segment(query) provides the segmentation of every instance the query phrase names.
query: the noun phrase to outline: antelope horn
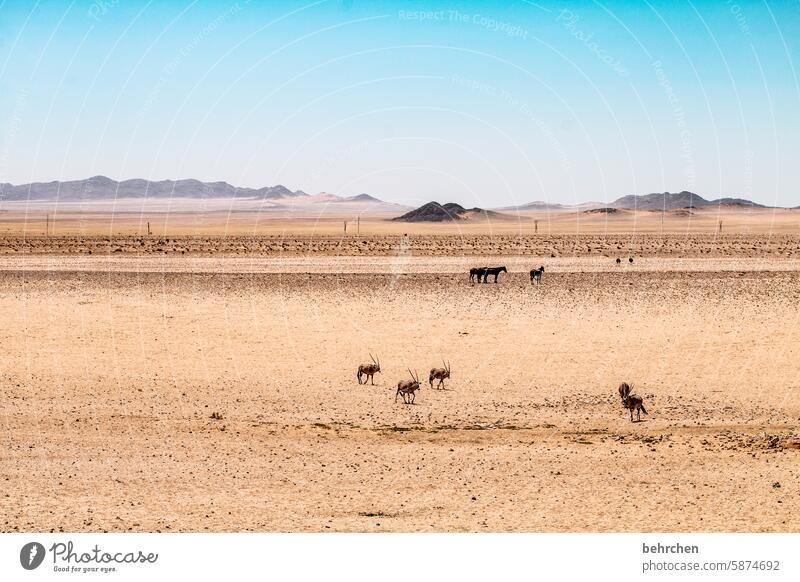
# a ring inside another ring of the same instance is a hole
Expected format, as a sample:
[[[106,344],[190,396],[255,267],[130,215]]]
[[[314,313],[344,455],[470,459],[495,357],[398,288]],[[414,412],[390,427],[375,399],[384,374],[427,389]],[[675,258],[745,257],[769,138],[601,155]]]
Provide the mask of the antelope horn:
[[[371,360],[372,358],[373,363],[374,363],[378,364],[377,363],[375,359],[372,355],[373,354],[369,353]]]

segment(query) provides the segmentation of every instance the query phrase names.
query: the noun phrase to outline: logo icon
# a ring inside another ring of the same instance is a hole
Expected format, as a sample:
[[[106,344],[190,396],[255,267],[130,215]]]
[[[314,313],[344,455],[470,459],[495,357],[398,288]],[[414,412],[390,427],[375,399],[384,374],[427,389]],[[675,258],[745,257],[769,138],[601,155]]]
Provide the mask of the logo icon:
[[[40,566],[45,557],[45,549],[43,545],[37,542],[30,542],[23,546],[20,552],[20,562],[23,568],[27,570],[33,570]]]

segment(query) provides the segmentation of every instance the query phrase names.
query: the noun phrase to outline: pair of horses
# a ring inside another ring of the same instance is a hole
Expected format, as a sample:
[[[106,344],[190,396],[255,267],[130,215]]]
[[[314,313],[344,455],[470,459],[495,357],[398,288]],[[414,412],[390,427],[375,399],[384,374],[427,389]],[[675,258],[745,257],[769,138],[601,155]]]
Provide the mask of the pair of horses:
[[[500,267],[483,267],[470,269],[470,282],[474,282],[476,278],[478,283],[482,282],[487,284],[489,275],[494,275],[494,283],[497,283],[498,277],[501,272],[507,273],[507,270],[505,266]]]
[[[474,268],[470,269],[470,282],[474,282],[477,277],[477,282],[488,283],[488,275],[494,275],[494,283],[497,283],[498,276],[502,272],[507,272],[505,265],[500,267],[488,267]],[[540,284],[542,276],[545,270],[544,266],[541,266],[537,269],[530,270],[530,277],[531,285],[535,281]]]

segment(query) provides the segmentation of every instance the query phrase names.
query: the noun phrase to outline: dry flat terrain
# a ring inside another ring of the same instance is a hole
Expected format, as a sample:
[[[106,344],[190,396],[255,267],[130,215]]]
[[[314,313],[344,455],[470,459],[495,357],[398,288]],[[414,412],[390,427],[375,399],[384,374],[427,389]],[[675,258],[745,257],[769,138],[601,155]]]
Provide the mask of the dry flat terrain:
[[[150,237],[136,250],[135,239],[75,236],[26,239],[10,234],[0,244],[0,530],[10,531],[800,531],[800,266],[797,237],[787,231],[778,235],[556,236],[545,239],[490,235],[416,236],[408,244],[392,233],[348,240],[345,247],[315,248],[313,236],[292,249],[280,248],[281,238],[165,238],[160,252]],[[426,382],[412,407],[395,400],[395,386],[411,366],[424,379],[446,357],[454,373],[445,390],[431,390]],[[498,285],[470,285],[464,268],[497,259],[509,264]],[[615,391],[622,380],[634,383],[650,414],[632,424]],[[383,368],[374,385],[359,386],[354,373],[370,352],[379,356]],[[526,270],[541,264],[547,269],[541,286],[530,286]],[[636,256],[618,267],[612,258]]]
[[[209,237],[217,241],[229,237],[238,237],[248,248],[248,238],[266,235],[293,238],[313,237],[340,240],[357,235],[367,237],[399,237],[406,234],[448,238],[527,237],[534,235],[553,235],[594,236],[623,235],[628,239],[643,234],[705,235],[719,233],[720,223],[724,235],[740,236],[761,235],[800,235],[800,208],[791,209],[720,206],[665,211],[619,210],[610,213],[594,211],[562,211],[556,212],[504,211],[498,220],[457,220],[449,222],[405,222],[391,220],[403,212],[371,212],[355,209],[343,210],[331,205],[315,209],[306,207],[255,211],[227,201],[168,200],[160,204],[138,200],[121,200],[103,203],[0,202],[0,236],[35,238],[47,236],[66,237],[65,251],[80,247],[75,242],[87,237],[103,235],[112,239],[145,237],[149,232],[155,237],[189,240]]]

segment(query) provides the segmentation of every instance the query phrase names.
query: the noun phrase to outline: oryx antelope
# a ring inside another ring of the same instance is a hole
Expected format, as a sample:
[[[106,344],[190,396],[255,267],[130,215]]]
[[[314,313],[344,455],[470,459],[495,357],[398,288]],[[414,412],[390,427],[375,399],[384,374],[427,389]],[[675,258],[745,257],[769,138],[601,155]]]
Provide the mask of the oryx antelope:
[[[429,379],[430,386],[432,389],[433,380],[438,379],[439,383],[436,389],[444,387],[444,379],[450,378],[450,364],[443,361],[444,368],[434,368],[430,370]]]
[[[620,384],[618,389],[620,397],[623,403],[624,403],[627,397],[631,394],[632,390],[632,386],[627,383],[628,382],[624,382]]]
[[[370,354],[373,364],[362,364],[358,366],[357,377],[360,386],[362,383],[362,376],[366,376],[364,379],[363,384],[365,384],[368,377],[372,385],[374,385],[374,374],[381,372],[379,357],[377,360]]]
[[[396,402],[398,396],[402,395],[405,404],[413,404],[415,399],[415,392],[420,389],[420,382],[417,375],[416,375],[409,370],[408,370],[413,380],[402,380],[398,382],[395,400]]]
[[[545,270],[544,266],[540,266],[538,269],[534,269],[530,271],[530,277],[531,285],[536,279],[537,284],[541,282],[542,275]]]
[[[629,394],[624,400],[624,406],[630,410],[630,419],[633,423],[633,414],[636,410],[637,417],[637,421],[640,421],[640,412],[642,412],[646,415],[648,414],[643,404],[643,400],[640,396],[633,394]]]

